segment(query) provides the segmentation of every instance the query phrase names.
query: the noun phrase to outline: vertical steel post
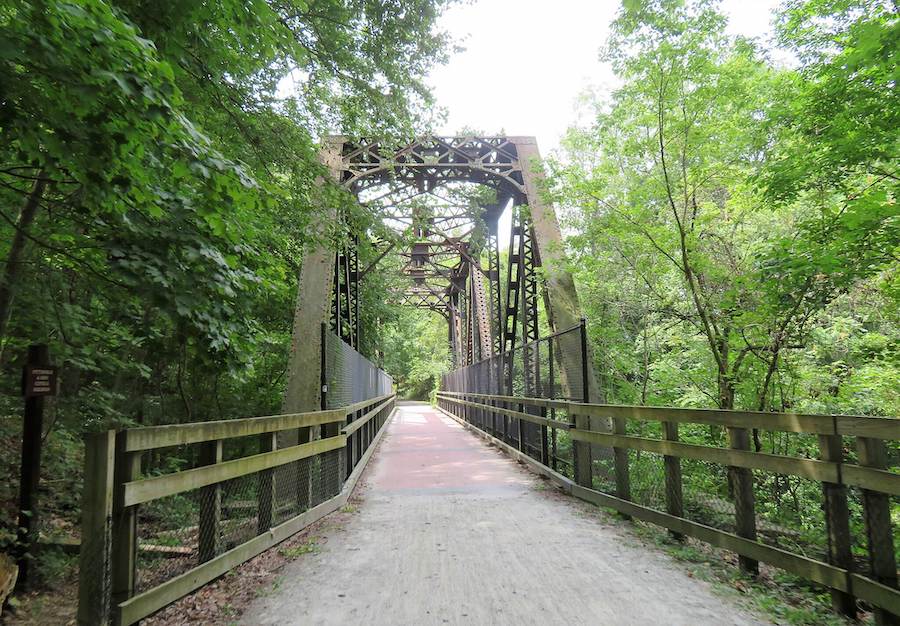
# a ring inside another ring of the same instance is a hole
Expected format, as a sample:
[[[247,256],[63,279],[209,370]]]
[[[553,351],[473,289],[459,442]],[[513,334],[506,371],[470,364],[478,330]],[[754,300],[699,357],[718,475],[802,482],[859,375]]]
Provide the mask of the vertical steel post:
[[[587,339],[586,328],[586,319],[581,316],[579,329],[580,333],[581,367],[583,391],[583,403],[590,403],[589,371]]]
[[[319,410],[326,410],[327,406],[327,395],[328,391],[327,380],[327,325],[323,322],[320,327],[320,344],[321,348],[320,355],[320,389]]]
[[[575,466],[574,470],[576,483],[588,488],[593,487],[591,453],[591,448],[589,443],[578,441],[573,444],[573,459]],[[580,339],[582,390],[582,400],[585,404],[590,402],[589,370],[586,325],[586,320],[582,317],[579,324]],[[569,417],[571,422],[577,429],[590,430],[590,421],[587,416],[577,414]]]
[[[549,399],[555,399],[556,394],[555,389],[554,366],[554,341],[556,336],[552,335],[548,340],[548,372],[550,388]],[[549,464],[553,470],[558,470],[557,437],[557,429],[553,428],[550,434],[551,439],[550,462]],[[556,414],[556,408],[550,408],[550,418],[555,420]]]

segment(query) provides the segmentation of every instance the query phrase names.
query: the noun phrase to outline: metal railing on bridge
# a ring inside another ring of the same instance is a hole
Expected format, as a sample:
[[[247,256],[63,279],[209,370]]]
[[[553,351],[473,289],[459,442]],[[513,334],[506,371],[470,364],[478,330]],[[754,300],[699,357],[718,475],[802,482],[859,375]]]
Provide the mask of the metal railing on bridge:
[[[326,337],[322,376],[328,388],[324,410],[284,415],[135,428],[99,433],[87,438],[79,583],[78,624],[133,624],[283,540],[346,503],[396,403],[391,378],[333,335]]]
[[[900,418],[817,415],[594,404],[581,401],[587,378],[576,380],[571,375],[586,356],[584,326],[520,347],[516,355],[502,355],[445,374],[438,396],[438,406],[581,499],[616,510],[623,515],[667,528],[676,539],[687,536],[736,553],[743,570],[754,573],[761,561],[830,588],[835,611],[856,616],[858,599],[875,612],[878,623],[889,623],[900,614],[896,545],[892,516],[897,514],[900,483],[896,443],[900,438]],[[528,350],[539,359],[541,380],[524,381],[524,371],[509,365]],[[585,456],[578,448],[594,453],[589,468],[578,468]],[[559,381],[560,372],[569,372],[569,381]]]
[[[441,381],[441,391],[510,396],[524,396],[577,401],[587,400],[588,382],[586,336],[584,323],[531,343],[518,346],[511,351],[444,374]],[[467,418],[487,432],[520,449],[554,469],[574,467],[573,451],[568,442],[560,439],[555,428],[548,428],[555,416],[555,410],[546,411],[518,403],[512,405],[490,401],[494,408],[489,410],[478,407],[467,407]],[[526,412],[539,419],[516,419],[516,414]]]

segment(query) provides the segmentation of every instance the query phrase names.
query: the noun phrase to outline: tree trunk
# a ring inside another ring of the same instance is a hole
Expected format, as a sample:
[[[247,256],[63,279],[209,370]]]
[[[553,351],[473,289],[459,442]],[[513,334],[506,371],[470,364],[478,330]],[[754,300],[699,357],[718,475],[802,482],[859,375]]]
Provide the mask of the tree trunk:
[[[43,177],[43,172],[40,172],[20,212],[15,226],[15,230],[3,273],[0,279],[0,365],[3,360],[3,349],[5,342],[7,329],[10,318],[14,293],[22,274],[22,259],[27,243],[27,233],[40,207],[40,202],[47,185],[47,179]]]

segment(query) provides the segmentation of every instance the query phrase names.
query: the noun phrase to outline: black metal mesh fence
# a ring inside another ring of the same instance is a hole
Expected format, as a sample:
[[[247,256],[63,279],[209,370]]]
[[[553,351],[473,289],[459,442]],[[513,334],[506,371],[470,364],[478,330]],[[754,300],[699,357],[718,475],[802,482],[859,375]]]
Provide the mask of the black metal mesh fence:
[[[284,471],[266,470],[151,501],[137,508],[137,561],[135,593],[146,591],[264,533],[268,533],[270,529],[339,494],[341,490],[344,448],[340,448],[278,468]]]
[[[393,379],[332,332],[325,332],[324,337],[324,360],[326,392],[325,391],[326,408],[338,408],[391,393],[393,386]]]
[[[663,455],[637,450],[628,450],[628,470],[631,500],[644,506],[665,512],[670,508],[682,512],[683,518],[732,533],[737,532],[734,495],[726,465],[694,459],[673,459],[669,462],[680,465],[681,489],[672,492],[667,502],[665,460]],[[823,493],[821,482],[801,477],[753,469],[752,476],[758,542],[824,561],[828,555],[827,530],[823,509]],[[759,452],[790,457],[814,458],[818,457],[818,440],[815,435],[774,431],[757,431],[754,446]],[[728,448],[724,428],[698,424],[679,424],[678,440],[685,443]],[[594,488],[615,495],[615,467],[612,461],[595,460]],[[657,440],[664,438],[661,422],[630,420],[625,433],[631,436]]]
[[[586,383],[584,326],[580,325],[561,332],[515,348],[510,352],[492,357],[448,373],[442,377],[441,391],[464,394],[469,399],[477,399],[477,394],[500,395],[567,400],[580,402],[585,400]],[[535,459],[546,461],[553,469],[571,475],[573,470],[572,443],[566,432],[508,416],[495,414],[487,409],[464,406],[453,409],[479,428],[521,450]],[[489,400],[487,404],[566,422],[571,418],[565,410],[530,406],[518,403]]]

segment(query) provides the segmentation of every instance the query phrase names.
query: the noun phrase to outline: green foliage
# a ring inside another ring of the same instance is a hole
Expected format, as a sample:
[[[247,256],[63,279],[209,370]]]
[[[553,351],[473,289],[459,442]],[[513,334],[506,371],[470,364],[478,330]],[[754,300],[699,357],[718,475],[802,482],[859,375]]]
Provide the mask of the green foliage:
[[[62,394],[50,404],[54,419],[47,441],[56,456],[45,455],[48,465],[64,461],[71,483],[53,491],[48,519],[74,521],[80,466],[80,436],[84,431],[137,423],[160,424],[276,413],[280,411],[302,249],[320,235],[340,243],[347,234],[336,226],[313,236],[323,205],[337,209],[358,232],[374,228],[375,219],[332,182],[318,159],[318,140],[328,132],[396,137],[422,133],[436,111],[422,77],[443,58],[449,40],[434,25],[447,0],[325,0],[316,2],[245,0],[197,3],[174,0],[9,0],[0,9],[0,388],[17,395],[22,354],[30,343],[48,343],[53,361],[61,367]],[[3,455],[5,478],[13,477],[17,434],[17,400],[3,411],[9,417],[10,445]],[[2,493],[5,508],[13,509],[15,480],[5,480],[14,487]],[[149,472],[171,471],[158,459],[150,458]],[[360,251],[363,264],[375,258],[374,247]],[[380,308],[364,321],[377,331]],[[172,458],[189,465],[197,459],[176,454]],[[13,523],[4,509],[4,528]]]
[[[387,326],[383,334],[385,352],[384,368],[394,376],[395,384],[401,397],[419,400],[433,400],[433,395],[439,385],[441,375],[450,369],[446,320],[436,314],[416,309],[401,309]]]
[[[305,542],[291,547],[282,549],[280,553],[285,557],[292,560],[296,559],[306,554],[315,554],[320,551],[320,547],[317,542],[318,538],[314,537],[309,539]]]
[[[0,214],[5,220],[7,272],[0,278],[0,331],[8,389],[15,379],[15,359],[29,342],[50,341],[54,360],[63,366],[64,404],[97,428],[111,419],[159,422],[271,411],[277,407],[290,333],[290,320],[300,254],[318,203],[346,206],[364,231],[373,219],[348,204],[349,197],[335,188],[315,184],[325,172],[318,162],[315,136],[328,126],[359,134],[407,135],[420,127],[431,100],[420,79],[431,64],[442,58],[446,37],[432,27],[445,3],[440,0],[398,4],[380,0],[317,3],[229,2],[190,5],[180,2],[80,2],[15,0],[0,10],[2,81],[0,103]]]
[[[588,127],[569,131],[566,160],[554,165],[558,199],[568,206],[574,271],[580,283],[603,386],[611,402],[893,414],[900,412],[890,375],[896,371],[896,271],[898,244],[896,193],[897,134],[891,117],[899,108],[889,74],[897,69],[885,58],[897,29],[896,15],[879,2],[790,2],[779,16],[781,44],[793,47],[804,64],[796,70],[775,69],[757,43],[726,35],[714,2],[624,3],[604,53],[623,82],[607,99],[594,99],[594,119]],[[845,94],[839,116],[824,112],[825,92],[834,100]],[[874,98],[892,110],[882,119],[871,118]],[[866,146],[848,142],[848,136],[869,132]]]

